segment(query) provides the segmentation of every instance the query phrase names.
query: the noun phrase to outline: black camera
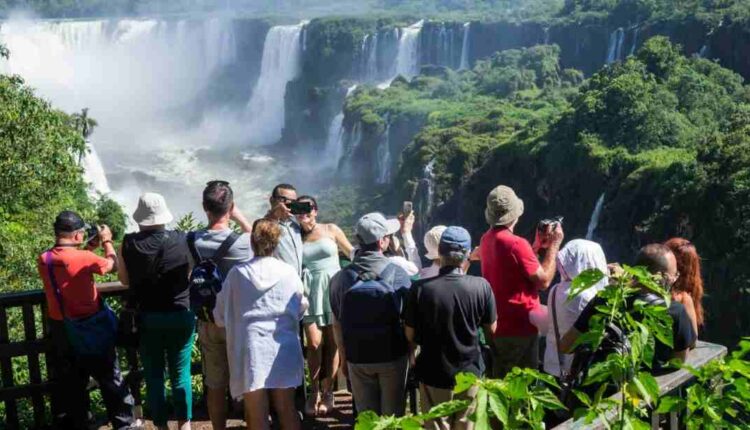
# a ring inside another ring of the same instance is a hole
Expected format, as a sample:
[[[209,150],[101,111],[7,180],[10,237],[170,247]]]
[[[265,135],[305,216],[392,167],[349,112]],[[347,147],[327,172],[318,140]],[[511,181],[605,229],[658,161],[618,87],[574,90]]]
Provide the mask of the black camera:
[[[538,223],[537,228],[538,231],[545,232],[554,229],[557,225],[561,225],[563,222],[563,216],[555,216],[555,217],[543,219]],[[549,229],[550,225],[553,228]]]
[[[307,201],[293,201],[289,203],[289,209],[293,215],[299,215],[308,214],[312,212],[313,208],[311,202]]]
[[[86,236],[85,237],[85,244],[89,244],[98,242],[99,231],[97,225],[92,223],[93,224],[87,224],[85,231]]]

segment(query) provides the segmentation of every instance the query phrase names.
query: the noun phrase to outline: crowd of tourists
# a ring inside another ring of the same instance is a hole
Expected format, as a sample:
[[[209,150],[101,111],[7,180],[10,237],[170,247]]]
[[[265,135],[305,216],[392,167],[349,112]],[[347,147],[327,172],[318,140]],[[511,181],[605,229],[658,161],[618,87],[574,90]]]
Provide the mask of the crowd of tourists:
[[[565,243],[561,221],[540,223],[532,243],[513,232],[524,212],[523,202],[510,187],[498,186],[487,197],[485,216],[488,228],[475,247],[470,233],[461,226],[431,226],[423,237],[423,257],[413,235],[414,213],[406,209],[393,219],[377,212],[361,216],[353,230],[354,245],[338,225],[317,222],[320,209],[314,196],[299,196],[293,185],[281,184],[272,189],[268,214],[251,224],[236,206],[232,189],[226,181],[210,181],[204,189],[202,203],[208,220],[205,228],[187,233],[166,228],[174,220],[163,195],[143,193],[132,216],[140,230],[126,235],[116,250],[109,227],[92,228],[73,211],[60,212],[54,224],[56,245],[39,256],[38,265],[46,293],[50,335],[55,342],[53,413],[60,428],[87,428],[89,377],[97,381],[113,429],[139,428],[133,416],[133,398],[119,370],[115,345],[123,329],[136,337],[146,388],[147,415],[159,429],[166,429],[168,417],[177,418],[180,429],[189,429],[192,415],[191,355],[197,332],[208,413],[214,429],[227,427],[227,394],[242,400],[249,429],[268,429],[271,421],[283,429],[300,429],[302,411],[306,417],[326,416],[336,409],[334,391],[339,371],[347,378],[356,410],[397,416],[405,414],[407,379],[419,381],[419,408],[423,411],[453,398],[454,376],[462,371],[501,379],[515,367],[540,369],[560,379],[570,370],[576,339],[587,331],[599,300],[596,293],[609,285],[606,277],[571,300],[567,299],[574,277],[591,268],[608,275],[619,267],[609,264],[600,244],[579,238]],[[663,244],[647,244],[637,255],[634,262],[652,272],[673,295],[668,311],[672,319],[673,343],[669,346],[656,340],[654,370],[672,359],[685,359],[703,323],[700,260],[694,246],[686,239],[672,239]],[[93,276],[115,272],[128,291],[129,325],[117,319],[95,288]],[[427,429],[472,428],[466,413],[426,423]],[[468,274],[472,262],[481,267],[481,277]],[[540,292],[547,290],[547,306],[540,303]],[[306,359],[310,382],[304,387]],[[91,251],[101,246],[103,257]],[[472,397],[471,391],[460,394],[461,398]],[[172,394],[167,398],[166,377]],[[304,406],[296,402],[303,392]]]

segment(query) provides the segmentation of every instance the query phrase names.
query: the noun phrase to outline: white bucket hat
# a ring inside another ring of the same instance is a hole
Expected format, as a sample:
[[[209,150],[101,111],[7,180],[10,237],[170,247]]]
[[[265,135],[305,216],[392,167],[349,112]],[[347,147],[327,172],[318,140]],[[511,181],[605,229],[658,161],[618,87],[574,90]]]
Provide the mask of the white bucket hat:
[[[169,209],[163,196],[157,193],[145,193],[140,196],[137,208],[133,214],[134,221],[140,226],[145,226],[164,225],[169,223],[173,220],[173,216]]]
[[[439,254],[438,250],[441,237],[443,233],[447,227],[443,225],[439,225],[433,227],[425,234],[423,242],[427,252],[426,253],[425,257],[430,260],[435,260],[439,258]]]

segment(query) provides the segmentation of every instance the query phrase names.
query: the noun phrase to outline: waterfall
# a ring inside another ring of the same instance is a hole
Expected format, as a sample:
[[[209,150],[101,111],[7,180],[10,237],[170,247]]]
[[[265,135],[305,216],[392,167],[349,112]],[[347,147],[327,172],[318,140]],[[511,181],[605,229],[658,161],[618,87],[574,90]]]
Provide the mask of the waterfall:
[[[89,194],[96,197],[100,194],[107,194],[111,191],[102,165],[94,146],[87,142],[87,149],[83,157],[82,163],[81,163],[84,170],[84,179],[89,186]]]
[[[335,115],[330,124],[328,134],[326,148],[326,155],[330,164],[335,168],[340,164],[342,156],[344,152],[345,135],[345,131],[343,127],[344,114],[342,105],[342,111]],[[347,91],[345,100],[350,96],[357,87],[356,84],[348,88]]]
[[[424,168],[422,177],[419,182],[416,196],[419,200],[419,224],[425,228],[428,226],[434,203],[434,170],[435,160],[432,158]]]
[[[411,26],[400,29],[400,34],[399,38],[398,51],[396,61],[396,74],[401,75],[409,79],[419,73],[419,64],[418,49],[419,35],[424,22],[425,21],[421,20]]]
[[[386,128],[377,149],[377,174],[376,183],[381,184],[387,184],[390,182],[391,168],[390,135],[390,130],[391,124],[389,119],[386,115]]]
[[[590,219],[587,230],[586,239],[589,240],[593,240],[595,231],[598,225],[601,214],[603,207],[605,196],[603,192],[596,202],[595,206]]]
[[[367,82],[375,81],[379,79],[378,56],[378,34],[376,31],[373,35],[367,34],[364,37],[360,48],[361,54],[361,68],[360,79]]]
[[[624,40],[625,33],[624,29],[621,27],[611,33],[609,41],[608,51],[606,60],[606,64],[611,64],[615,62],[620,60],[622,55],[622,47]]]
[[[634,55],[637,48],[638,36],[640,27],[636,26],[633,31],[633,39],[629,55]]]
[[[706,55],[707,57],[709,46],[708,48],[708,43],[705,43],[700,49],[697,55],[701,58],[706,58]]]
[[[301,48],[300,36],[306,22],[297,25],[275,26],[270,29],[266,37],[263,50],[260,75],[254,89],[247,108],[251,141],[255,144],[272,144],[280,138],[285,119],[284,98],[287,83],[297,77],[300,70]]]
[[[544,33],[543,44],[548,46],[550,38],[549,32],[550,28],[548,27],[544,27],[543,30]]]
[[[469,59],[469,45],[470,31],[471,23],[466,21],[463,26],[463,30],[462,47],[460,63],[459,70],[465,70],[470,68]]]

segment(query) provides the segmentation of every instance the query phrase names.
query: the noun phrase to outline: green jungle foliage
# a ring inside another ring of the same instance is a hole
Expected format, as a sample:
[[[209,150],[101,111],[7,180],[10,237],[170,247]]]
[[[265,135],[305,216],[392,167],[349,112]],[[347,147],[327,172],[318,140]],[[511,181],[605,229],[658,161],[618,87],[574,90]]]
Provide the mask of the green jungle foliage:
[[[360,89],[346,103],[347,118],[357,119],[374,131],[368,142],[374,147],[388,117],[392,124],[400,119],[418,122],[418,133],[403,150],[393,192],[383,194],[391,202],[421,197],[414,193],[428,162],[434,160],[436,221],[461,223],[476,233],[486,229],[482,209],[487,192],[500,182],[513,186],[525,202],[528,219],[557,214],[564,215],[569,238],[584,234],[596,199],[605,192],[605,215],[598,235],[612,261],[627,261],[642,244],[680,235],[693,240],[704,258],[704,276],[707,282],[708,339],[733,344],[750,329],[750,318],[740,310],[750,302],[749,270],[743,260],[748,253],[750,200],[748,173],[750,146],[750,92],[740,76],[706,59],[686,57],[664,37],[654,37],[625,62],[605,67],[584,82],[580,72],[559,69],[557,46],[543,46],[500,52],[487,60],[479,61],[471,71],[455,72],[438,68],[423,68],[422,74],[409,82],[398,80],[388,90]]]

